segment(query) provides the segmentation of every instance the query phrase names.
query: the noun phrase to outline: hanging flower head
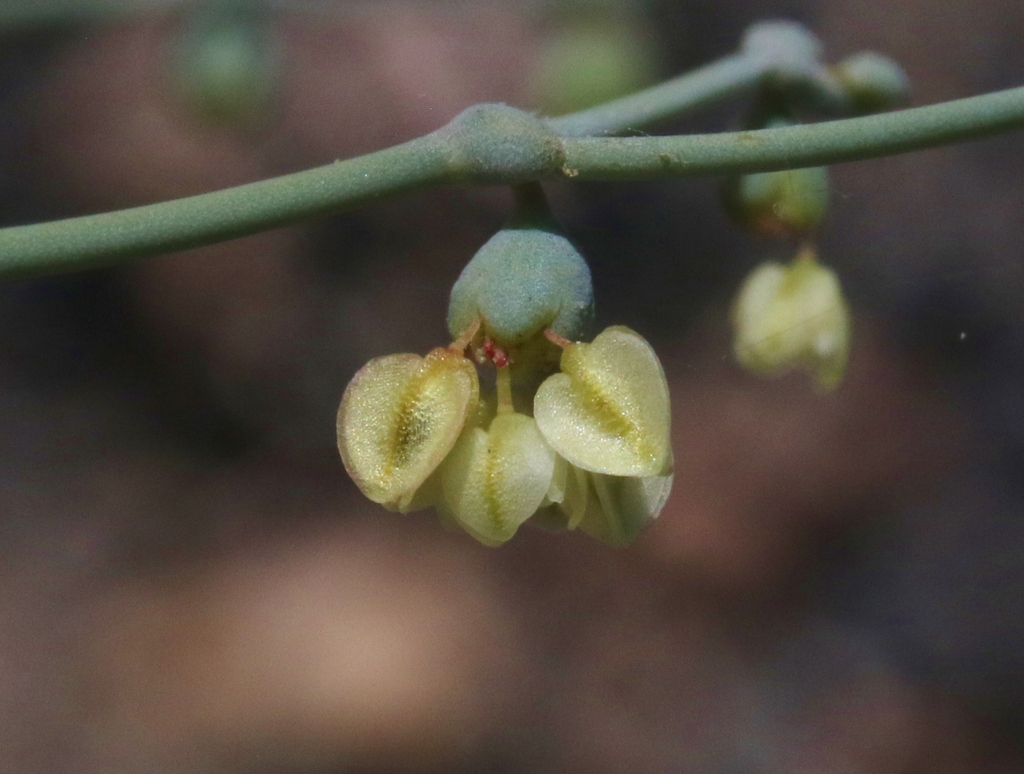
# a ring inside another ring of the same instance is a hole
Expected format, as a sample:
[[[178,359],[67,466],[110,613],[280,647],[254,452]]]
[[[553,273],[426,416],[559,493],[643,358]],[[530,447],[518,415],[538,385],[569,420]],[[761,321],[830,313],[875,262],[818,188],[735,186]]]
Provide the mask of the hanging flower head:
[[[747,277],[733,305],[734,350],[737,361],[750,371],[771,375],[780,374],[794,367],[802,367],[813,375],[819,387],[828,391],[838,385],[845,371],[848,356],[851,326],[849,312],[838,279],[833,271],[819,264],[814,250],[806,246],[788,266],[773,262],[764,263]]]
[[[610,327],[588,343],[582,343],[594,315],[589,267],[569,241],[555,228],[538,185],[517,188],[517,210],[512,222],[480,249],[453,287],[448,319],[455,342],[424,357],[406,354],[376,358],[360,371],[346,389],[338,416],[338,438],[342,459],[353,480],[370,499],[402,513],[434,505],[445,523],[461,528],[486,545],[501,545],[530,519],[547,528],[579,529],[612,545],[628,546],[665,505],[671,486],[670,410],[666,378],[654,351],[642,337],[625,327]],[[493,373],[493,388],[481,393],[477,367]]]

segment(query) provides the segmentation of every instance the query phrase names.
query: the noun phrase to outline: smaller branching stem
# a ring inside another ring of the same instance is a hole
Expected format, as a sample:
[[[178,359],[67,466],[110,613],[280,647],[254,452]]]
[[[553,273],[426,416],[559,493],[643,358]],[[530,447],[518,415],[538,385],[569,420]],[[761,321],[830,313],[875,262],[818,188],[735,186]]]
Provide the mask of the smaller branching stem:
[[[658,122],[711,106],[726,99],[751,91],[757,86],[769,68],[764,59],[745,53],[737,53],[643,91],[574,114],[548,119],[547,124],[563,137],[580,137],[618,134],[632,130],[637,131]]]
[[[683,136],[611,138],[568,138],[563,141],[567,177],[575,179],[604,180],[642,180],[752,173],[825,165],[876,158],[965,141],[1024,128],[1024,86],[1012,89],[933,105],[855,118],[753,131]]]

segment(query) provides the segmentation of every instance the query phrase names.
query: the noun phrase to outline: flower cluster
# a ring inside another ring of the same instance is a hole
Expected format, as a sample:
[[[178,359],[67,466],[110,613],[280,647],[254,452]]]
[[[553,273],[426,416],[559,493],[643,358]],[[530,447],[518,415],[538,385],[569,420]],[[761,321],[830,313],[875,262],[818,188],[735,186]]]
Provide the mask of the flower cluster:
[[[488,546],[507,542],[521,525],[535,516],[540,526],[581,530],[613,545],[629,545],[662,508],[672,486],[672,455],[669,440],[669,398],[665,376],[653,349],[640,335],[625,327],[609,327],[589,343],[570,342],[548,332],[552,346],[561,347],[560,370],[544,379],[528,405],[520,405],[528,396],[512,388],[515,363],[476,326],[449,347],[436,349],[424,357],[405,353],[376,358],[359,371],[346,389],[338,416],[338,443],[346,469],[366,496],[390,509],[404,513],[434,506],[446,522],[458,526]],[[474,361],[495,364],[494,395],[481,397],[480,382]]]
[[[491,239],[466,267],[453,289],[448,323],[455,341],[424,356],[401,354],[375,358],[360,370],[346,388],[338,414],[338,445],[346,469],[365,496],[389,509],[405,513],[434,506],[445,523],[462,529],[487,546],[507,542],[527,520],[551,530],[578,529],[615,546],[629,545],[665,505],[672,483],[669,394],[662,366],[648,341],[626,327],[609,327],[588,343],[577,340],[592,320],[592,291],[588,267],[571,244],[544,220],[544,202],[537,197],[520,203],[519,219]]]

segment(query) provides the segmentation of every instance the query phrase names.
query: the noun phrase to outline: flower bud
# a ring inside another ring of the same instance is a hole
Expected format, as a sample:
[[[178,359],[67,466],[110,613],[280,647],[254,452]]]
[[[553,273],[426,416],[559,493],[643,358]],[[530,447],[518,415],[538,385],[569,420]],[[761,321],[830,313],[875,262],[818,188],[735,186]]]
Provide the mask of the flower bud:
[[[549,329],[569,339],[587,334],[593,317],[593,292],[589,268],[581,255],[568,239],[560,233],[547,212],[541,191],[537,187],[519,194],[516,214],[511,223],[485,243],[467,265],[453,287],[448,314],[448,325],[453,337],[457,337],[478,320],[485,334],[505,349],[518,347]]]
[[[852,56],[833,67],[833,73],[848,94],[857,113],[873,113],[900,107],[908,103],[910,96],[909,79],[900,65],[890,58],[878,53],[867,51]]]
[[[788,266],[772,262],[764,263],[747,277],[731,310],[734,329],[734,353],[739,363],[750,371],[768,374],[782,373],[795,365],[812,372],[820,388],[831,389],[838,384],[844,373],[848,355],[850,332],[850,317],[838,279],[833,271],[818,264],[813,252],[807,249]]]
[[[430,499],[415,495],[453,447],[480,396],[476,367],[460,353],[439,347],[423,357],[412,354],[391,355],[372,360],[358,372],[346,388],[337,417],[338,446],[346,469],[362,492],[371,500],[393,510],[406,512],[430,505]]]
[[[555,115],[579,111],[633,92],[655,81],[659,70],[651,44],[637,20],[622,11],[589,13],[581,18],[578,14],[549,41],[538,66],[538,103],[542,114]]]
[[[828,174],[826,167],[811,167],[799,169],[749,174],[728,179],[722,186],[723,203],[730,216],[740,225],[749,231],[760,236],[776,238],[800,238],[813,234],[823,221],[827,209],[829,194]]]
[[[585,470],[617,476],[659,476],[667,473],[671,465],[669,396],[666,378],[656,355],[645,339],[626,327],[616,326],[605,330],[589,344],[575,343],[565,347],[561,360],[561,372],[548,377],[541,385],[534,400],[534,413],[540,431],[551,446],[570,463]]]
[[[550,490],[555,466],[555,454],[542,437],[533,418],[519,413],[497,413],[487,430],[477,427],[466,429],[440,470],[443,499],[437,506],[474,537],[485,545],[496,546],[508,541],[522,524],[535,514]]]
[[[770,73],[772,80],[788,83],[813,78],[821,66],[823,47],[820,41],[804,26],[796,22],[786,20],[776,21],[769,20],[752,24],[745,32],[741,46],[744,54],[771,64]]]

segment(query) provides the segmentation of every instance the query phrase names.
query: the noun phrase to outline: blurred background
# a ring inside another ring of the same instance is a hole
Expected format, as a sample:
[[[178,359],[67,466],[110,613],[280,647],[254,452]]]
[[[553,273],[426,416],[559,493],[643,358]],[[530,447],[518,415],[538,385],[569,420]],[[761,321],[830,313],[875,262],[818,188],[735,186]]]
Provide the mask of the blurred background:
[[[600,323],[633,326],[656,344],[672,385],[676,484],[669,506],[634,548],[617,552],[581,536],[525,530],[498,551],[442,530],[431,514],[391,515],[362,498],[341,469],[333,421],[344,385],[370,357],[445,344],[446,295],[463,264],[502,223],[511,200],[505,190],[447,188],[417,193],[317,222],[112,270],[0,287],[0,771],[25,772],[590,772],[1024,772],[1024,255],[1024,137],[1013,136],[838,168],[820,256],[841,274],[855,312],[855,341],[847,381],[824,397],[800,373],[769,382],[741,373],[730,359],[728,301],[751,267],[788,249],[745,237],[722,214],[715,182],[551,186],[554,210],[593,265]],[[867,48],[885,52],[906,66],[918,105],[1024,83],[1024,4],[1010,0],[688,0],[536,2],[413,0],[274,0],[262,17],[244,2],[220,11],[165,3],[2,0],[0,13],[0,222],[7,226],[137,205],[252,181],[373,150],[436,129],[469,104],[491,100],[554,113],[586,105],[731,52],[749,23],[774,16],[801,20],[821,35],[831,62]],[[727,130],[744,118],[737,103],[660,129],[674,132]]]

